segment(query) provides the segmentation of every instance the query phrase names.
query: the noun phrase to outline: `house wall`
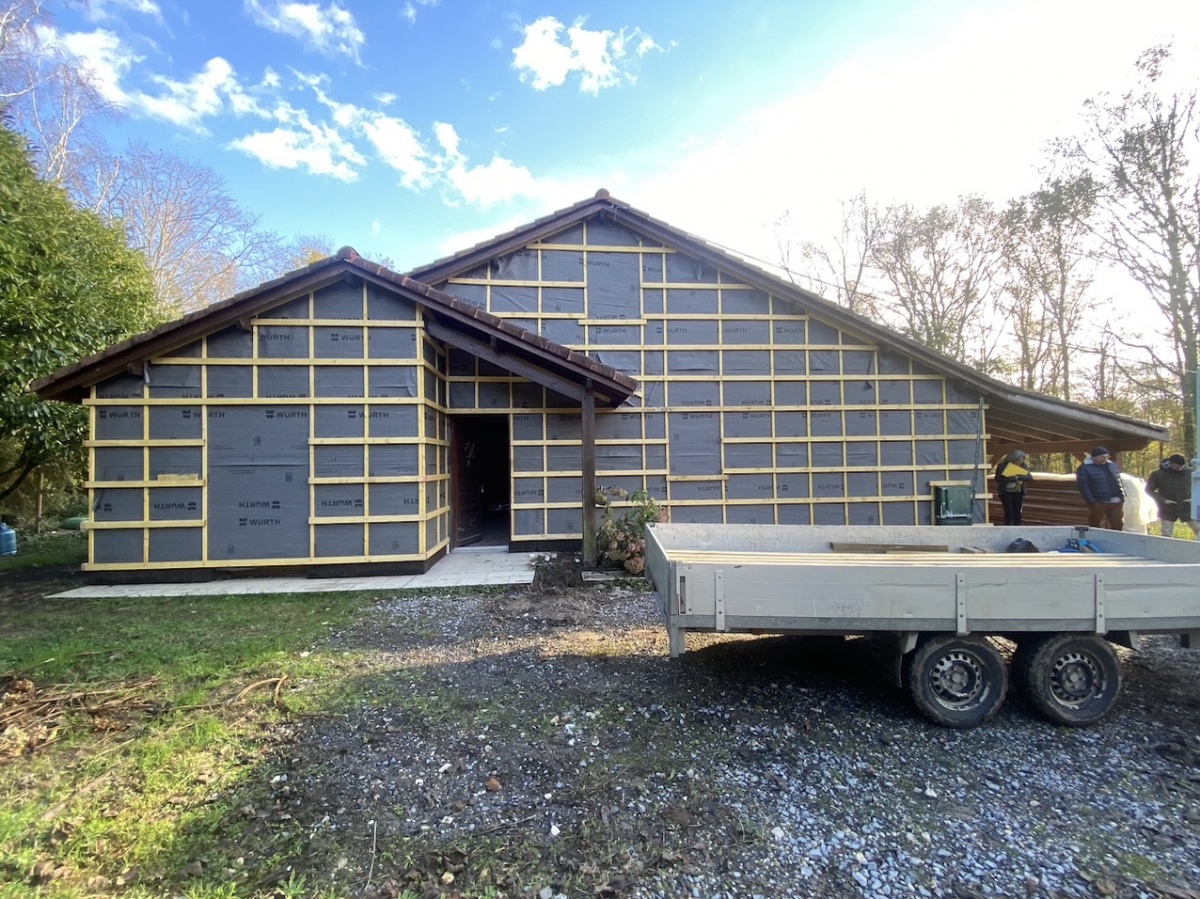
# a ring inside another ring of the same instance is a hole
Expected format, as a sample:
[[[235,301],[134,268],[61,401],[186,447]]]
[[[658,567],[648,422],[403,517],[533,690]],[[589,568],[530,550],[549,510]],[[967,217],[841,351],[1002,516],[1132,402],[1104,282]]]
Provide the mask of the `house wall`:
[[[796,311],[792,305],[612,223],[593,219],[437,286],[551,340],[581,351],[641,381],[640,393],[618,410],[597,411],[597,485],[641,489],[668,503],[673,521],[714,523],[931,524],[931,481],[972,480],[983,497],[981,407],[978,394],[889,350]],[[580,537],[581,446],[578,405],[452,350],[447,375],[450,409],[504,412],[512,415],[513,540]],[[983,498],[976,503],[976,520],[984,520]]]
[[[425,334],[421,308],[385,290],[340,283],[284,302],[241,327],[231,327],[148,363],[142,376],[118,376],[94,386],[91,396],[91,569],[182,568],[425,560],[447,547],[450,533],[449,415],[483,412],[510,415],[511,525],[514,543],[581,537],[582,446],[578,403],[457,350],[446,351]],[[642,389],[618,410],[597,410],[597,482],[665,500],[674,521],[706,523],[922,524],[931,522],[931,481],[972,480],[978,485],[977,520],[984,520],[980,400],[974,392],[877,344],[796,311],[791,304],[613,224],[597,220],[584,223],[438,286],[517,324],[638,378]]]
[[[449,527],[449,468],[444,351],[423,332],[421,311],[411,302],[376,287],[339,283],[295,298],[252,319],[247,330],[233,326],[148,363],[142,376],[125,375],[97,384],[87,402],[91,416],[89,491],[93,510],[89,534],[91,569],[257,566],[311,562],[420,561],[447,546]]]

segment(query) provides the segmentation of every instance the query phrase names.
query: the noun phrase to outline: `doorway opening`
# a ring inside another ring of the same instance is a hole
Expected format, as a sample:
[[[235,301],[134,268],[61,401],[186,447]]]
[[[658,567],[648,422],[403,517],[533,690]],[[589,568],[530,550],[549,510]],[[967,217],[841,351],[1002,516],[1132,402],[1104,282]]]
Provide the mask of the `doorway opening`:
[[[455,415],[452,420],[453,428],[454,547],[475,546],[507,546],[510,540],[510,506],[511,486],[509,420],[508,415]]]

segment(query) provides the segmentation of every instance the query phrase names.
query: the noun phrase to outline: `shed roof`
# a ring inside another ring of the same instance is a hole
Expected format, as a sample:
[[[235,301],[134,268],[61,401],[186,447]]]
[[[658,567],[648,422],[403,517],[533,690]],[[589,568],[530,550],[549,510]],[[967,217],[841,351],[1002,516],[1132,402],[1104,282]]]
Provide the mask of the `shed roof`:
[[[910,357],[931,370],[970,385],[986,399],[990,451],[999,453],[1018,446],[1029,452],[1085,452],[1099,442],[1118,450],[1135,450],[1169,437],[1163,426],[1019,388],[983,374],[908,337],[773,274],[727,250],[659,220],[612,197],[602,188],[592,197],[465,250],[410,271],[410,275],[433,285],[462,274],[498,256],[503,256],[595,216],[603,216],[674,249],[694,256],[746,283],[792,302],[797,308],[831,324]]]
[[[252,316],[302,292],[333,284],[340,280],[360,278],[387,288],[417,303],[431,314],[425,325],[432,336],[576,400],[582,398],[584,388],[591,387],[598,402],[617,406],[637,390],[637,381],[611,367],[504,320],[468,302],[362,258],[351,248],[344,248],[336,254],[115,345],[34,382],[31,387],[43,399],[81,402],[91,385],[185,345],[204,335],[239,322],[247,323]]]

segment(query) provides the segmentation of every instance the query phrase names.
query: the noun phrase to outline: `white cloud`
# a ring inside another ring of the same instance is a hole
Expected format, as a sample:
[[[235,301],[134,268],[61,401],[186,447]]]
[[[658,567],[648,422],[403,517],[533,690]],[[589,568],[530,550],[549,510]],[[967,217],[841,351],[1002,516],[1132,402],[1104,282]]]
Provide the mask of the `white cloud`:
[[[157,96],[139,92],[128,95],[128,104],[152,116],[195,131],[205,132],[202,120],[229,111],[236,115],[266,115],[258,101],[242,87],[233,68],[228,61],[220,57],[215,57],[206,62],[200,71],[184,82],[161,76],[151,76],[151,81],[163,89]]]
[[[271,168],[302,169],[316,175],[327,175],[345,183],[358,179],[358,170],[368,162],[351,143],[335,129],[324,123],[314,123],[307,112],[281,103],[275,110],[275,117],[283,124],[270,131],[259,131],[230,142],[230,147],[250,155]]]
[[[84,14],[92,21],[100,21],[115,16],[109,10],[109,6],[149,16],[162,22],[162,12],[159,4],[151,0],[91,0],[83,9]]]
[[[74,32],[61,34],[51,28],[38,28],[37,33],[38,42],[44,47],[59,48],[77,60],[80,69],[86,74],[101,97],[114,104],[123,105],[127,104],[127,97],[120,82],[136,63],[140,62],[143,58],[122,45],[119,36],[102,28],[91,32]]]
[[[401,175],[401,186],[417,189],[429,186],[439,166],[423,145],[417,131],[403,119],[333,99],[326,90],[328,78],[322,75],[309,75],[295,71],[296,78],[312,90],[319,103],[329,109],[334,123],[341,129],[365,138],[375,151],[378,158]]]
[[[529,197],[538,194],[538,182],[528,169],[498,155],[494,155],[489,163],[472,166],[459,148],[461,139],[452,125],[440,122],[435,124],[435,136],[444,153],[445,181],[452,191],[468,203],[486,208],[522,197]]]
[[[367,112],[362,117],[359,127],[382,160],[401,175],[401,186],[417,188],[428,186],[437,168],[432,158],[422,145],[419,134],[403,120],[376,112]]]
[[[523,42],[513,50],[513,67],[517,69],[522,82],[531,82],[535,91],[562,86],[572,73],[578,73],[581,91],[595,95],[602,89],[618,85],[623,81],[634,83],[637,77],[630,70],[630,44],[639,59],[654,49],[662,49],[651,37],[637,28],[615,32],[607,30],[595,31],[584,28],[582,18],[568,28],[553,16],[544,16],[523,28]],[[561,38],[565,29],[565,41]]]
[[[417,17],[418,7],[435,7],[440,4],[440,0],[408,0],[404,4],[401,13],[404,18],[414,25]]]
[[[646,177],[628,180],[629,197],[620,183],[608,183],[614,194],[688,230],[771,261],[777,254],[771,224],[789,209],[802,229],[791,237],[822,241],[837,232],[841,202],[865,188],[869,201],[882,205],[896,201],[925,205],[952,201],[963,193],[982,193],[998,203],[1036,188],[1046,140],[1076,131],[1082,102],[1102,90],[1123,91],[1133,82],[1133,61],[1142,50],[1175,34],[1191,46],[1200,30],[1200,5],[1188,0],[1152,0],[1136,18],[1125,15],[1116,0],[1047,4],[1039,0],[1015,0],[1002,6],[974,10],[913,42],[888,41],[861,47],[817,84],[733,120],[725,131],[698,137],[683,148],[664,148],[663,157]],[[1195,76],[1200,66],[1195,60],[1182,70]],[[1176,41],[1176,53],[1196,52]]]
[[[137,64],[144,61],[144,57],[131,51],[115,33],[102,28],[87,32],[59,33],[50,28],[40,28],[37,34],[41,46],[60,50],[74,58],[100,95],[109,102],[199,133],[207,133],[202,120],[227,112],[237,115],[266,115],[255,95],[278,88],[278,76],[268,68],[263,80],[257,87],[245,88],[230,63],[222,57],[213,57],[196,73],[186,80],[178,80],[150,73],[145,77],[157,89],[152,92],[127,88],[122,83]]]
[[[352,13],[335,3],[331,3],[323,7],[316,3],[290,2],[283,0],[245,0],[245,7],[256,23],[272,31],[299,39],[311,48],[328,55],[344,55],[358,61],[360,50],[365,43],[365,35],[359,27]]]
[[[462,157],[455,159],[446,174],[449,185],[469,203],[486,208],[524,196],[537,195],[537,181],[528,169],[496,154],[488,164],[472,166]]]

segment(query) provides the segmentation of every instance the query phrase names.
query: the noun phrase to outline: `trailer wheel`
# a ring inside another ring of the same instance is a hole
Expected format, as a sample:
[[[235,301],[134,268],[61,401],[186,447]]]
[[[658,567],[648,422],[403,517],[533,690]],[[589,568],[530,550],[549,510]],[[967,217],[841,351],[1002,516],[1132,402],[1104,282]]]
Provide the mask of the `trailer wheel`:
[[[905,679],[918,710],[929,719],[942,726],[963,729],[978,726],[993,716],[1004,702],[1007,690],[1007,670],[998,650],[986,638],[972,637],[934,636],[921,643],[906,658]]]
[[[1121,689],[1122,674],[1120,660],[1113,646],[1106,640],[1095,635],[1061,634],[1039,641],[1029,653],[1022,654],[1015,672],[1018,687],[1040,715],[1053,723],[1068,726],[1086,726],[1096,723],[1108,714],[1115,705]]]

